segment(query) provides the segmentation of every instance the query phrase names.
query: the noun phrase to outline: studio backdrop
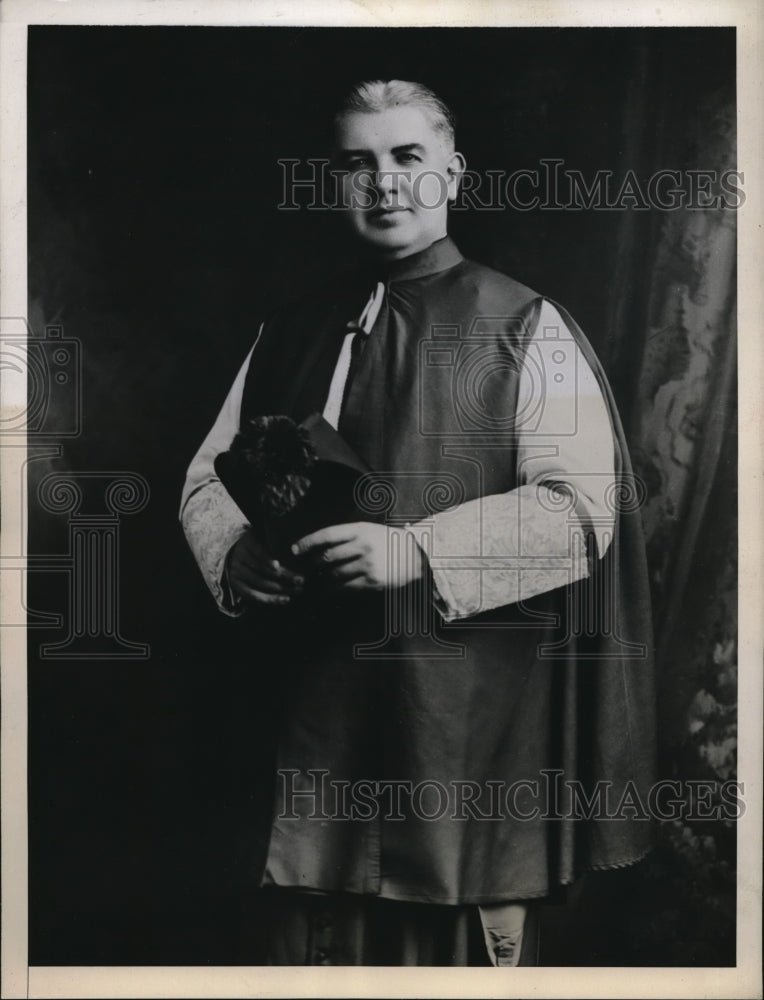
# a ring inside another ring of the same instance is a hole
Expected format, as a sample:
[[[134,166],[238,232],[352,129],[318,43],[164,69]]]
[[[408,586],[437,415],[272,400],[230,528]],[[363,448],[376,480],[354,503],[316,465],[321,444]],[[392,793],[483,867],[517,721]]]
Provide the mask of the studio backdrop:
[[[311,204],[311,161],[326,156],[332,110],[343,91],[362,78],[421,80],[456,111],[458,147],[484,182],[452,209],[452,234],[464,254],[501,270],[567,307],[590,338],[611,380],[640,480],[656,626],[661,777],[723,784],[736,778],[736,612],[735,213],[746,193],[735,171],[735,37],[733,29],[402,29],[30,27],[28,95],[29,326],[40,363],[30,375],[30,392],[44,395],[29,430],[29,551],[35,562],[28,576],[30,964],[247,964],[257,930],[253,872],[268,763],[261,750],[270,659],[243,643],[239,625],[217,613],[183,538],[177,515],[186,467],[216,414],[264,316],[280,302],[341,272],[353,259],[336,212]],[[628,872],[586,877],[563,906],[546,910],[542,964],[722,965],[735,963],[735,820],[686,812],[662,821],[655,853]],[[491,200],[490,174],[519,177],[514,195]],[[582,199],[570,199],[570,176],[583,180]]]

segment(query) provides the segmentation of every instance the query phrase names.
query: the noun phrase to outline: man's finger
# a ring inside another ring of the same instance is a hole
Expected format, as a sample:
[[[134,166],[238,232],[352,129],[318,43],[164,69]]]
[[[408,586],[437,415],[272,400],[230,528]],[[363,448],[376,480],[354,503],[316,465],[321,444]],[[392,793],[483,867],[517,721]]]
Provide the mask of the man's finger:
[[[371,587],[364,572],[358,572],[345,578],[336,577],[334,581],[338,587],[344,590],[364,591],[372,589],[379,589],[375,587]]]
[[[330,568],[351,560],[356,560],[360,558],[362,554],[359,550],[358,541],[355,539],[350,542],[338,543],[337,545],[325,547],[320,553],[317,552],[315,556],[315,563],[318,568],[326,567]]]
[[[255,573],[262,577],[275,581],[281,581],[300,584],[304,582],[303,576],[282,565],[278,560],[268,557],[260,548],[246,546],[243,551],[237,552],[232,560],[232,570],[237,571],[241,568],[245,568],[251,573]]]
[[[236,591],[245,599],[252,603],[263,605],[285,605],[291,603],[292,598],[288,595],[269,594],[240,584]]]
[[[337,585],[345,586],[355,580],[362,581],[366,576],[362,561],[356,559],[355,561],[347,562],[332,569],[329,575],[330,580]]]
[[[270,564],[259,560],[252,560],[242,559],[236,561],[231,568],[233,574],[242,576],[246,578],[248,582],[253,582],[269,580],[272,583],[279,583],[282,579],[277,569]]]
[[[295,556],[302,556],[320,546],[333,546],[351,541],[357,536],[358,524],[344,524],[342,525],[334,525],[321,529],[298,540],[292,547],[292,551]]]
[[[242,564],[230,575],[231,585],[235,587],[238,583],[247,588],[271,594],[289,594],[292,588],[284,581],[266,576]]]
[[[304,579],[302,575],[285,566],[276,560],[270,560],[270,567],[276,575],[276,578],[284,581],[288,583],[296,583],[300,584],[304,583]]]
[[[256,573],[271,580],[278,580],[283,574],[277,561],[270,558],[257,549],[248,547],[243,549],[239,549],[231,558],[231,567],[235,572],[245,568],[249,573]]]

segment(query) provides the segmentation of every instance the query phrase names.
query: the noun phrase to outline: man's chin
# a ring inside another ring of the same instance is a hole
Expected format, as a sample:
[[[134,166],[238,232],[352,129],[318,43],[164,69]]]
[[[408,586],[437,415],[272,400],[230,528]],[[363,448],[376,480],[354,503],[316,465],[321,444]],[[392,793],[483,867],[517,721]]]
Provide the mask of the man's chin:
[[[378,247],[397,248],[402,248],[408,245],[412,242],[411,236],[402,232],[393,230],[388,230],[366,229],[361,235],[362,240],[370,245]]]
[[[405,256],[415,252],[427,244],[423,242],[421,235],[415,239],[408,235],[391,231],[365,231],[358,234],[361,240],[368,249],[375,253],[396,256]]]

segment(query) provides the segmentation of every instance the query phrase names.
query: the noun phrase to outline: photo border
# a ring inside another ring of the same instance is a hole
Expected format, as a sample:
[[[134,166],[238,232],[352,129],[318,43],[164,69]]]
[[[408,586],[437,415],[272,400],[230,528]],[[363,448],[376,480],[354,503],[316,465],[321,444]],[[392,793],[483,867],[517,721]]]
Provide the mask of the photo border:
[[[168,25],[297,25],[367,27],[416,26],[480,27],[729,26],[737,27],[739,167],[743,172],[747,200],[738,213],[740,445],[739,685],[739,779],[744,783],[746,810],[738,825],[737,968],[602,968],[432,969],[213,967],[29,967],[27,960],[27,773],[26,629],[7,627],[0,632],[2,714],[0,721],[2,801],[2,997],[263,997],[267,996],[568,997],[761,997],[762,779],[762,454],[761,427],[763,298],[762,293],[762,120],[760,96],[764,91],[764,15],[755,0],[632,3],[592,0],[580,4],[511,0],[500,3],[461,0],[394,2],[387,0],[295,0],[288,5],[268,0],[4,0],[0,6],[0,316],[27,316],[26,147],[26,37],[29,24]],[[0,553],[25,552],[23,509],[26,497],[18,487],[27,451],[22,440],[0,446],[3,520]],[[17,383],[9,382],[4,371],[0,397],[4,421],[25,410],[26,399]],[[0,578],[0,602],[8,604],[18,574]]]

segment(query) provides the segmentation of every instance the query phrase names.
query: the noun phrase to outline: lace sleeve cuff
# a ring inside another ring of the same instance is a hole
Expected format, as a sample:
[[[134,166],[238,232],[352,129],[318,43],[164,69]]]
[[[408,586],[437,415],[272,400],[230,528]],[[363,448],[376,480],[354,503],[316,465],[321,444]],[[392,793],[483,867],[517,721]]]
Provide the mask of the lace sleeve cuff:
[[[247,520],[227,492],[219,480],[212,480],[201,487],[188,498],[183,510],[181,521],[187,541],[200,568],[202,575],[220,610],[231,617],[243,614],[242,601],[231,593],[226,576],[226,559],[232,547],[249,527]]]
[[[564,498],[545,487],[528,485],[507,493],[488,496],[467,502],[410,527],[428,557],[435,587],[434,602],[445,621],[451,622],[522,600],[588,577],[584,532],[578,518]]]

